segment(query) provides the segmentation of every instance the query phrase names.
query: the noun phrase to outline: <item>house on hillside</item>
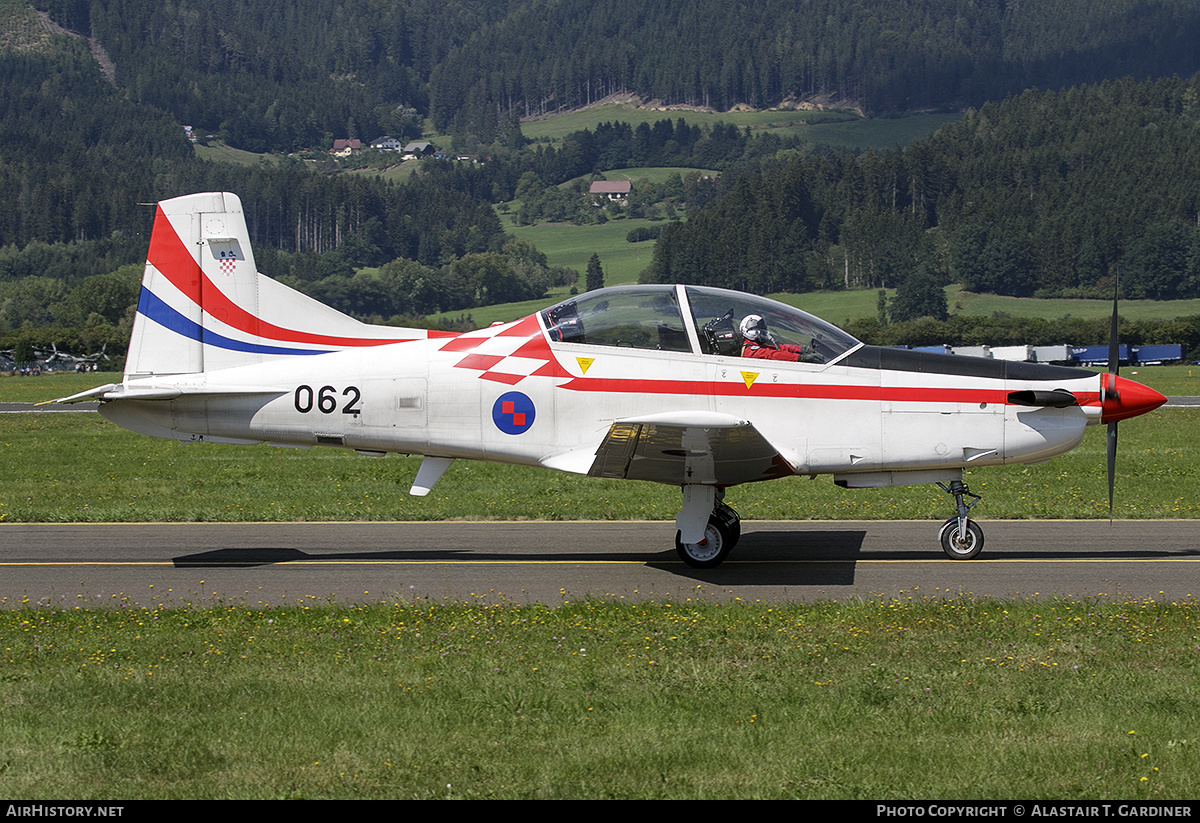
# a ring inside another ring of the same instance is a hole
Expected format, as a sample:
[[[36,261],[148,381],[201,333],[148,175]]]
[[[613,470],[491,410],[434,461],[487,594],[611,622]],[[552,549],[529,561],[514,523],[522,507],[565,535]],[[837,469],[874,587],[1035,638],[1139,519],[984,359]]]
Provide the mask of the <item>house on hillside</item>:
[[[589,192],[600,206],[606,201],[622,201],[628,198],[631,191],[631,181],[594,181],[589,188]]]
[[[405,159],[426,157],[435,153],[436,149],[433,144],[427,141],[415,141],[407,144],[403,150],[403,155]]]
[[[335,139],[331,153],[338,157],[347,157],[361,150],[361,141],[358,139]]]
[[[377,150],[394,151],[400,151],[403,147],[402,143],[398,138],[384,135],[370,142],[370,147]]]

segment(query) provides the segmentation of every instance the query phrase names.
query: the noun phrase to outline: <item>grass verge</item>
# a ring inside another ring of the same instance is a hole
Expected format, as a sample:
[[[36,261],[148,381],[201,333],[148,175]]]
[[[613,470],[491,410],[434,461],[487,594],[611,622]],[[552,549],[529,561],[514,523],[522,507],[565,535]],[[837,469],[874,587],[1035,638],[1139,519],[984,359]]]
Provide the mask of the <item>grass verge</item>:
[[[43,603],[0,614],[0,677],[4,682],[0,744],[0,795],[30,799],[253,798],[550,798],[1169,799],[1200,795],[1200,704],[1192,698],[1199,658],[1197,603],[993,602],[970,599],[905,599],[802,606],[722,605],[697,600],[633,604],[603,598],[548,606],[516,606],[494,599],[463,603],[416,601],[347,608],[329,604],[283,609],[232,603],[197,604],[193,610],[132,607],[85,611]]]

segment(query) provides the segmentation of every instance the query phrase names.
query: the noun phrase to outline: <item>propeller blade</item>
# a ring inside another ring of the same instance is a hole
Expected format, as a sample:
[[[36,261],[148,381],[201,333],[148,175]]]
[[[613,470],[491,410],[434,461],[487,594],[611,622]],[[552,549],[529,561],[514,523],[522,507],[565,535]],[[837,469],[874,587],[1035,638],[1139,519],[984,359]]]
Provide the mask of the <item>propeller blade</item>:
[[[1118,295],[1117,278],[1114,278],[1114,292],[1113,307],[1110,326],[1110,333],[1108,367],[1108,393],[1117,397],[1117,383],[1115,378],[1119,373],[1119,350],[1118,327]]]
[[[1108,489],[1108,505],[1111,525],[1113,518],[1114,492],[1115,465],[1117,442],[1117,422],[1108,423],[1107,432],[1106,447]]]
[[[1114,277],[1114,295],[1110,329],[1108,376],[1109,388],[1107,394],[1117,400],[1117,378],[1119,371],[1118,313],[1119,275]],[[1113,517],[1115,467],[1117,440],[1117,421],[1108,423],[1106,445],[1109,515],[1111,525]]]

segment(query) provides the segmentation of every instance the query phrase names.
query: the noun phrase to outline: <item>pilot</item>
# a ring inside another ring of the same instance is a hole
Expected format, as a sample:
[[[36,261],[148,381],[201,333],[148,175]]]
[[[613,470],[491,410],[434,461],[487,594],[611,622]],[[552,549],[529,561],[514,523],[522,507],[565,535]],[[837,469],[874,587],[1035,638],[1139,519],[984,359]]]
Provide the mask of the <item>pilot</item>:
[[[810,349],[794,344],[777,344],[770,335],[766,322],[762,316],[757,314],[751,314],[744,317],[739,328],[743,341],[741,353],[743,357],[788,361],[820,362],[820,358]]]

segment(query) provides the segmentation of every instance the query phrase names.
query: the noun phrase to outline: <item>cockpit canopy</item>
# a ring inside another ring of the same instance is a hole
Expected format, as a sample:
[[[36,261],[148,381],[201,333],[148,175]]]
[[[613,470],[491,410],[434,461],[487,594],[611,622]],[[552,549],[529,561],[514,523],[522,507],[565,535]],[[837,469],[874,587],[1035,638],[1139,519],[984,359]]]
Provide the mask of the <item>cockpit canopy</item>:
[[[861,344],[854,337],[808,313],[776,301],[739,292],[699,286],[634,285],[605,288],[574,297],[543,311],[540,315],[552,341],[670,351],[702,353],[735,356],[741,353],[742,340],[737,328],[744,317],[753,314],[763,317],[775,342],[810,347],[823,362],[829,362]]]

